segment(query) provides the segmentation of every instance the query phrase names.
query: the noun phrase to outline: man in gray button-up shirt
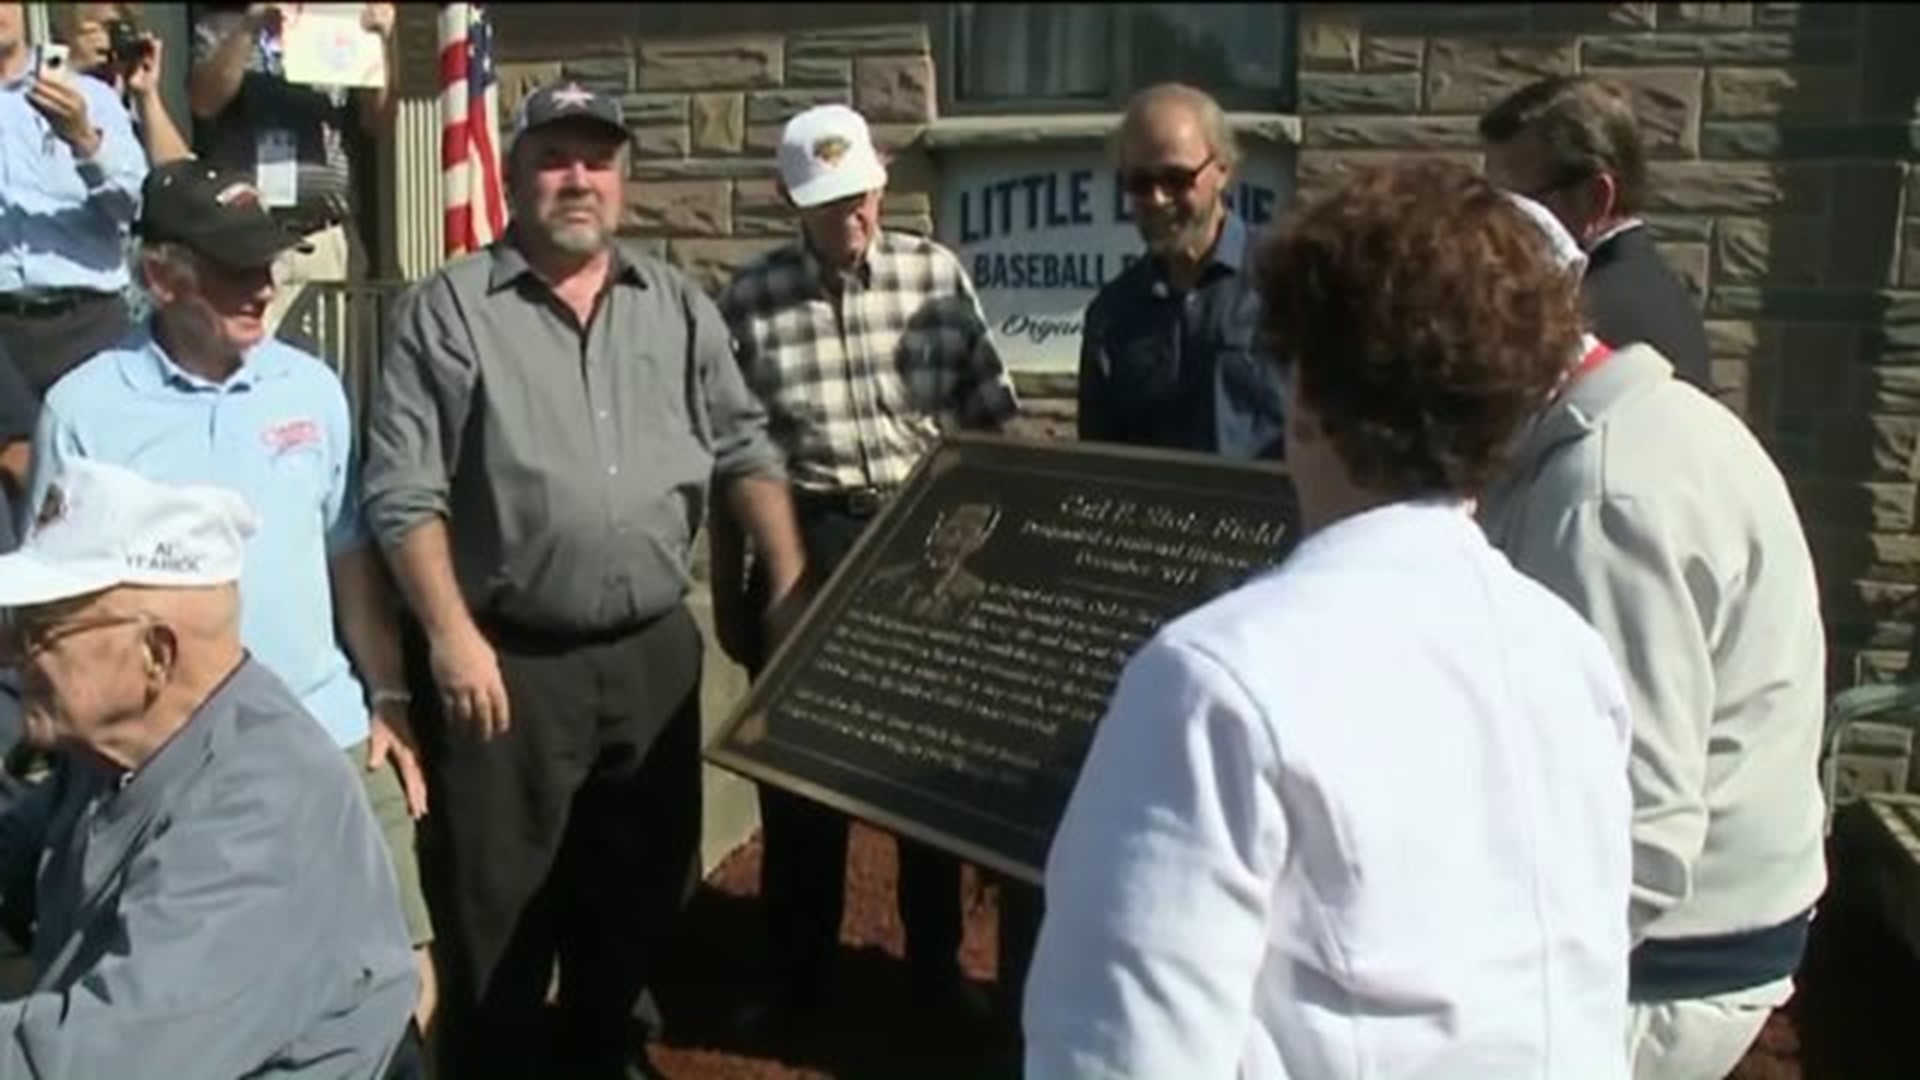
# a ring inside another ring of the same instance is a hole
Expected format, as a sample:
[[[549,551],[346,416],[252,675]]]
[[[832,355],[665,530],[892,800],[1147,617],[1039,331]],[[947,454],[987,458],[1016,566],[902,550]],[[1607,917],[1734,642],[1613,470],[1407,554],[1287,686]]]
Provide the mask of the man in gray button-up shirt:
[[[419,988],[391,862],[353,767],[283,684],[241,649],[236,584],[252,516],[236,495],[222,489],[162,486],[116,466],[77,460],[53,479],[22,549],[0,559],[0,602],[9,616],[0,662],[18,664],[26,693],[25,724],[33,745],[59,751],[55,773],[0,818],[0,894],[10,930],[31,932],[35,979],[27,996],[0,1005],[0,1077],[330,1078],[368,1080],[382,1076],[405,1030]]]
[[[452,966],[445,974],[446,1060],[454,1076],[615,1076],[630,1065],[629,1017],[695,865],[699,827],[699,635],[682,602],[709,482],[716,483],[763,553],[775,585],[768,629],[778,636],[795,609],[802,557],[779,454],[767,438],[765,412],[741,382],[727,328],[713,304],[670,267],[619,251],[612,238],[622,210],[628,142],[617,102],[570,83],[537,91],[524,104],[506,167],[514,221],[506,239],[427,278],[408,298],[372,399],[364,486],[368,516],[423,630],[432,678],[419,677],[426,754],[445,869],[428,867],[428,886],[443,897]],[[543,1047],[545,993],[554,955],[561,957],[561,1034],[551,1052]]]

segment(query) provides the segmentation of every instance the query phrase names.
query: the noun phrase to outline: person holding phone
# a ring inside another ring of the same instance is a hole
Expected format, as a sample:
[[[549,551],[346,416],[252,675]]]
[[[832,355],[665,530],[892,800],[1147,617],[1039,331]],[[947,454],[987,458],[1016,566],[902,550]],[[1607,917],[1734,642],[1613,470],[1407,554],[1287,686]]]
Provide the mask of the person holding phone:
[[[69,369],[123,336],[130,324],[124,296],[129,280],[124,247],[147,170],[146,157],[133,134],[127,111],[107,85],[72,74],[67,47],[51,44],[36,50],[27,44],[24,3],[0,3],[0,169],[10,180],[0,187],[0,342],[37,398]]]
[[[54,34],[70,48],[69,65],[75,72],[99,79],[121,94],[152,167],[192,156],[191,146],[167,110],[160,88],[163,70],[163,44],[155,35],[140,28],[138,3],[76,3],[56,5]]]

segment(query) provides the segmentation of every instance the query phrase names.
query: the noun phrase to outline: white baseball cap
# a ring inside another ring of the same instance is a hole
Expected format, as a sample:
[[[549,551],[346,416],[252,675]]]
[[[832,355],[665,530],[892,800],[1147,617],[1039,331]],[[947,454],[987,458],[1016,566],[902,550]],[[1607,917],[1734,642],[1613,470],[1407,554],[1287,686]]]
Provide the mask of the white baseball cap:
[[[1553,212],[1535,200],[1523,195],[1509,192],[1506,196],[1532,219],[1546,235],[1555,261],[1562,270],[1578,275],[1583,273],[1588,257],[1577,241]]]
[[[237,493],[216,487],[166,487],[116,465],[76,458],[49,482],[27,537],[16,552],[0,557],[0,608],[26,607],[81,596],[120,586],[203,587],[238,581],[246,539],[258,528],[254,513]]]
[[[873,144],[867,122],[857,111],[842,105],[821,105],[803,112],[787,123],[776,155],[782,182],[796,205],[804,209],[885,187],[888,176]]]

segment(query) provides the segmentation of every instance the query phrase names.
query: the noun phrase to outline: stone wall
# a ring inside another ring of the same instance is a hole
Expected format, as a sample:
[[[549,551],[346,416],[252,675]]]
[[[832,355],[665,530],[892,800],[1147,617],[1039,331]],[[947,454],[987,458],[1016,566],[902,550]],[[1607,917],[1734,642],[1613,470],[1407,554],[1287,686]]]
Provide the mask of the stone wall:
[[[649,34],[632,41],[614,40],[583,57],[573,42],[555,48],[553,57],[526,56],[523,48],[498,65],[504,118],[528,87],[558,77],[571,78],[596,91],[619,95],[636,141],[626,232],[714,289],[738,266],[793,237],[795,225],[775,186],[774,152],[783,124],[799,111],[823,103],[851,104],[867,117],[884,152],[899,152],[884,212],[886,227],[930,234],[932,174],[923,151],[912,148],[935,109],[934,69],[928,29],[920,23],[767,32],[753,27],[729,34]]]
[[[1761,435],[1792,483],[1821,571],[1836,681],[1850,684],[1861,659],[1871,675],[1901,664],[1912,633],[1909,601],[1920,581],[1920,538],[1913,533],[1920,452],[1920,127],[1915,124],[1918,19],[1901,5],[1753,3],[1571,3],[1487,5],[1314,4],[1304,7],[1300,30],[1301,193],[1324,190],[1351,166],[1417,153],[1477,162],[1476,115],[1506,92],[1541,75],[1582,71],[1618,77],[1636,92],[1653,147],[1651,221],[1668,256],[1703,298],[1713,347],[1716,390]]]

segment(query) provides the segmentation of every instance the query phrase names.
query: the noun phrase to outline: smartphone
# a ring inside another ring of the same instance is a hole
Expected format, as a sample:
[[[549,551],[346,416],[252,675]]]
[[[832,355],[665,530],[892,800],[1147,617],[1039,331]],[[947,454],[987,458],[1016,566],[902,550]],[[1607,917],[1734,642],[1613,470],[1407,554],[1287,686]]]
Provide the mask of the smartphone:
[[[69,46],[59,43],[46,43],[38,47],[37,78],[63,81],[69,78],[68,62],[69,58]]]

